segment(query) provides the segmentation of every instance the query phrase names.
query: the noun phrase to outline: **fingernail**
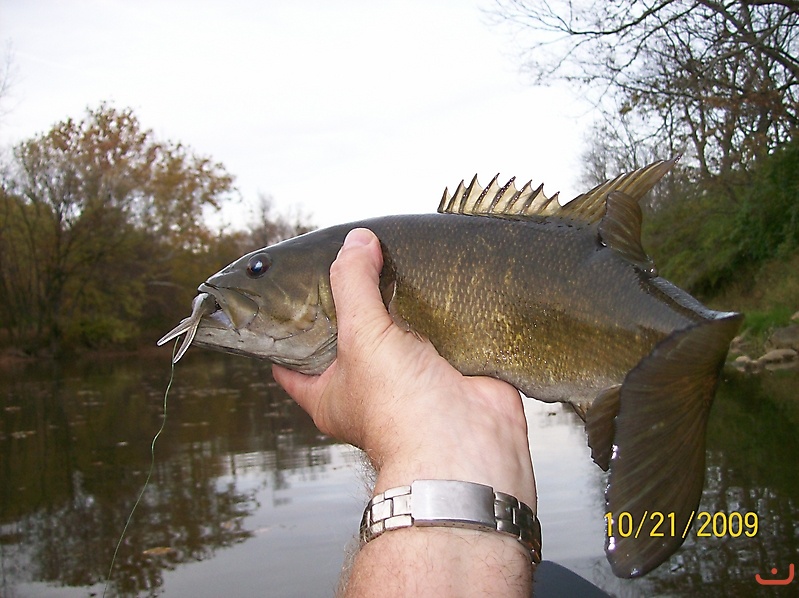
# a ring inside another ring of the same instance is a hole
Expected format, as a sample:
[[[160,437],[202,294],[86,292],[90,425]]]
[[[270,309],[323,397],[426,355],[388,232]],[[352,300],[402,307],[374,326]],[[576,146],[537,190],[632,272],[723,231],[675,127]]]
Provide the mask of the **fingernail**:
[[[347,235],[344,241],[344,248],[354,248],[368,245],[371,241],[374,235],[367,229],[361,228],[357,228],[350,231]]]

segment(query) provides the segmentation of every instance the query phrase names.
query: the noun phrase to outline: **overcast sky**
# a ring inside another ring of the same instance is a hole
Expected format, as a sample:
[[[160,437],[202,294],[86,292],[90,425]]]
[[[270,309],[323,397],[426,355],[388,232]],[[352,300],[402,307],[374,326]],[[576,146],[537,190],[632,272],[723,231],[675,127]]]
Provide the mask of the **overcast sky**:
[[[7,113],[0,125],[0,138],[5,146],[46,130],[65,117],[81,118],[86,109],[106,101],[118,108],[132,108],[144,127],[153,129],[159,138],[181,142],[221,163],[234,175],[243,203],[226,211],[225,218],[245,225],[250,206],[259,193],[272,195],[281,212],[296,207],[309,214],[316,225],[325,226],[376,215],[434,211],[444,189],[478,173],[484,185],[497,173],[544,184],[548,195],[560,189],[562,201],[576,195],[584,133],[592,121],[586,107],[565,87],[534,88],[521,70],[519,37],[506,27],[493,24],[483,9],[492,7],[490,0],[405,0],[401,2],[342,0],[214,0],[0,0],[0,39],[11,51],[14,84],[3,105]]]

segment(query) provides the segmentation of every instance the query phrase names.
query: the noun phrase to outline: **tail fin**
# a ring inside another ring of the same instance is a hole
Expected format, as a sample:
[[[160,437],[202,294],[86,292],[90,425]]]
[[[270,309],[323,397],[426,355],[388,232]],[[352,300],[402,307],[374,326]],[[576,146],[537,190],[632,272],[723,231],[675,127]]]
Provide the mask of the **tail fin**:
[[[667,559],[684,541],[694,519],[704,483],[706,426],[719,375],[731,341],[743,320],[741,314],[725,313],[686,329],[675,332],[656,346],[626,377],[619,394],[619,410],[615,424],[614,450],[610,460],[610,473],[606,496],[607,512],[611,514],[609,533],[606,543],[606,555],[615,574],[620,577],[637,577],[650,571]]]

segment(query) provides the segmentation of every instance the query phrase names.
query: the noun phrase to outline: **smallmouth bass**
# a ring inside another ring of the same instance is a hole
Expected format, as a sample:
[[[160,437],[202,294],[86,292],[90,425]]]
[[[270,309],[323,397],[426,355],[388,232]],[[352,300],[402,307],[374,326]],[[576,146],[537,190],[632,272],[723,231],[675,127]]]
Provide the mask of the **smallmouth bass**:
[[[379,286],[388,311],[399,326],[429,339],[443,357],[465,375],[487,375],[509,382],[527,396],[541,401],[570,403],[584,419],[594,461],[610,473],[605,496],[607,513],[628,513],[643,526],[635,536],[622,537],[614,524],[605,552],[616,576],[640,577],[666,560],[684,542],[681,534],[659,536],[655,521],[646,513],[674,513],[676,529],[687,529],[700,499],[704,480],[705,430],[720,371],[743,316],[737,313],[712,311],[659,275],[640,243],[641,213],[638,201],[672,166],[675,160],[656,163],[604,183],[563,206],[528,184],[518,191],[512,181],[500,187],[496,178],[483,190],[476,181],[459,185],[452,197],[445,191],[437,214],[381,217],[315,231],[247,254],[201,284],[190,315],[159,341],[159,345],[185,333],[176,361],[193,345],[269,360],[307,374],[320,374],[336,359],[336,314],[329,283],[329,269],[349,231],[357,226],[371,229],[381,241],[384,263]]]

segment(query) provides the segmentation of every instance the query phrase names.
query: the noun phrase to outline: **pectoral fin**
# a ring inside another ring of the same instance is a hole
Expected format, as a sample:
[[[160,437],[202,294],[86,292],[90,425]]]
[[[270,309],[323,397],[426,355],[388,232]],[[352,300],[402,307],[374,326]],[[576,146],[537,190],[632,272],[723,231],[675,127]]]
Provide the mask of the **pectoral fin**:
[[[605,506],[613,519],[606,545],[606,555],[615,574],[620,577],[635,577],[645,574],[666,560],[683,542],[691,526],[702,493],[705,464],[705,430],[720,371],[732,339],[740,326],[742,316],[738,314],[718,314],[717,318],[674,333],[663,341],[626,376],[619,395],[619,411],[615,421],[615,434]]]

